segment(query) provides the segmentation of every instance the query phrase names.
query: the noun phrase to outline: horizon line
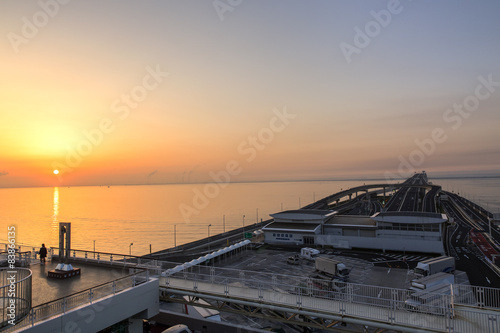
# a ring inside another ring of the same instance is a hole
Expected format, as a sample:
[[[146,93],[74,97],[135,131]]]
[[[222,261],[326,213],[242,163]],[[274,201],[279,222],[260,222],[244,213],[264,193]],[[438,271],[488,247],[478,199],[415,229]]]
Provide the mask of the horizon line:
[[[109,187],[114,186],[150,186],[173,185],[203,185],[217,183],[219,183],[214,181],[208,181],[204,182],[169,182],[147,183],[100,184],[73,184],[53,186],[49,185],[39,185],[17,186],[0,186],[0,189],[27,188],[66,187],[101,187],[105,186]],[[281,180],[276,179],[272,180],[256,180],[220,182],[226,184],[239,184],[262,183],[312,182],[348,181],[379,181],[377,180],[389,181],[385,178],[378,177],[358,178],[351,178],[336,178],[314,179]],[[464,179],[468,178],[472,179],[481,178],[500,178],[500,174],[480,175],[470,175],[465,174],[461,175],[445,176],[430,177],[430,179]],[[411,177],[405,177],[390,179],[393,181],[405,180]]]

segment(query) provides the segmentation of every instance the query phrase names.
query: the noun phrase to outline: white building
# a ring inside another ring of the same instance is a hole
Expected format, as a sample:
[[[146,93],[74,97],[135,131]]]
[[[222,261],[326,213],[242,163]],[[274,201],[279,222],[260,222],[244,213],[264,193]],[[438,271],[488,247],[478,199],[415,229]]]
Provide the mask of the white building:
[[[377,213],[372,216],[360,216],[338,215],[336,211],[326,210],[312,210],[302,209],[281,212],[271,215],[275,220],[263,228],[266,243],[280,245],[310,245],[331,246],[335,248],[358,248],[384,250],[435,253],[444,254],[443,236],[445,231],[445,225],[448,220],[445,214],[417,212],[391,212]]]

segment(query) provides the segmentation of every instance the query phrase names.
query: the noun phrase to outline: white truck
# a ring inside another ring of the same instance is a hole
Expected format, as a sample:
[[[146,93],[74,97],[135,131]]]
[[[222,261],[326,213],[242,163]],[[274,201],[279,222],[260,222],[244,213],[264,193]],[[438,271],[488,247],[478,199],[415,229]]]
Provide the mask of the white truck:
[[[451,293],[451,286],[448,284],[438,284],[423,290],[418,291],[414,293],[406,300],[404,305],[407,310],[434,314],[445,315],[449,308],[450,300],[449,296]]]
[[[310,248],[302,248],[300,253],[300,257],[311,260],[314,260],[320,253],[320,251],[316,249]]]
[[[442,257],[433,258],[429,259],[419,262],[414,270],[417,275],[422,276],[427,276],[435,274],[441,272],[450,273],[454,272],[455,268],[455,257],[440,256]]]
[[[324,257],[317,257],[315,260],[315,267],[317,271],[326,275],[339,278],[345,281],[348,279],[350,271],[345,265],[339,261],[330,258]]]
[[[443,273],[445,272],[441,272],[433,275],[420,278],[412,281],[411,284],[410,290],[416,291],[416,292],[429,289],[430,288],[439,285],[449,285],[455,282],[453,274]]]

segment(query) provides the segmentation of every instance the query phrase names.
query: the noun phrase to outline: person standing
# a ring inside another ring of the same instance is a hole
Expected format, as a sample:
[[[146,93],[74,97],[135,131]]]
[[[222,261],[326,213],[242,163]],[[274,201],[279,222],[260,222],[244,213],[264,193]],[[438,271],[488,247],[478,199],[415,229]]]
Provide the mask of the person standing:
[[[42,244],[42,246],[39,251],[40,258],[40,262],[43,266],[45,264],[47,253],[47,247],[46,249],[45,244]]]

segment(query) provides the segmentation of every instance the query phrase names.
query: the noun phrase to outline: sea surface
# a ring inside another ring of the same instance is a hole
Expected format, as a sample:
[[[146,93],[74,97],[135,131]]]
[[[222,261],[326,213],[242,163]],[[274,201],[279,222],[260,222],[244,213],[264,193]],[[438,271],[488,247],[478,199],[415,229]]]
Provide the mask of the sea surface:
[[[7,227],[16,226],[16,244],[40,247],[42,242],[49,246],[58,247],[58,222],[71,222],[72,233],[71,248],[86,250],[98,251],[125,254],[142,255],[161,250],[219,233],[269,219],[269,215],[283,210],[296,209],[334,193],[355,186],[385,182],[384,180],[344,180],[340,181],[270,182],[218,184],[191,184],[169,185],[46,187],[34,188],[0,188],[0,242],[7,242]],[[467,178],[429,179],[432,183],[443,186],[443,190],[456,192],[495,213],[500,212],[500,177],[486,178]]]

